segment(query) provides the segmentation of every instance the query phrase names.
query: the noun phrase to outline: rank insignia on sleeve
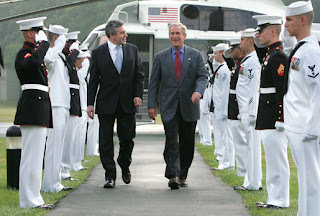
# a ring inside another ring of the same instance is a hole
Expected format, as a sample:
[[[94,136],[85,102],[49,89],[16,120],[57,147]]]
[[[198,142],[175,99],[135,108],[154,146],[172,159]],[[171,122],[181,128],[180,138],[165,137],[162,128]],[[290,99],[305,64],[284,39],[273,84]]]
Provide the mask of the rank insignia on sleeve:
[[[300,59],[298,58],[293,57],[291,61],[291,68],[295,70],[299,70]]]
[[[315,67],[315,65],[311,66],[308,66],[309,70],[310,69],[312,73],[312,75],[308,75],[308,77],[315,78],[319,75],[319,73],[315,73],[314,71]]]
[[[31,56],[31,55],[32,54],[28,53],[23,57],[26,58],[27,58]]]
[[[278,68],[277,71],[278,75],[280,76],[284,76],[284,70],[285,68],[283,64],[281,63]]]

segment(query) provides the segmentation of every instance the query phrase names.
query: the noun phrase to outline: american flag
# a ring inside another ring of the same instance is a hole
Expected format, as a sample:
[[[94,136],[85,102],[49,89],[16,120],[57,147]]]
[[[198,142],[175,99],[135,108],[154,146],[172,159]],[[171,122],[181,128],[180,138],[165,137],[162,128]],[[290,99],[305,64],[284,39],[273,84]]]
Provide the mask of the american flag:
[[[148,8],[148,22],[157,22],[170,23],[174,23],[178,22],[178,8],[159,8],[154,7],[152,8]]]

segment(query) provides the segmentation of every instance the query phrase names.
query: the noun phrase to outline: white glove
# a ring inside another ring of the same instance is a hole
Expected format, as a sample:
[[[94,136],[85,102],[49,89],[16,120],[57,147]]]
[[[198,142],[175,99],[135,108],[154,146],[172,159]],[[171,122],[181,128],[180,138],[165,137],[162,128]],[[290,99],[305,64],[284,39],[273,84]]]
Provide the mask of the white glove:
[[[256,117],[252,115],[249,115],[248,117],[248,121],[250,125],[254,125],[256,122]]]
[[[59,45],[63,48],[65,46],[67,38],[66,39],[66,35],[59,35],[59,37],[55,40],[54,45],[55,47],[56,45],[59,46]]]
[[[35,33],[35,38],[36,42],[41,41],[48,41],[47,36],[43,30],[40,30],[36,35]]]
[[[319,137],[315,135],[305,134],[305,135],[302,141],[310,141],[315,140]]]
[[[223,115],[222,113],[221,118],[221,120],[224,121],[227,119],[227,115]]]
[[[284,123],[282,122],[276,121],[275,126],[275,127],[278,132],[283,132],[284,130]]]
[[[89,60],[86,58],[85,58],[82,63],[82,67],[85,68],[87,67],[88,69],[89,65]]]
[[[237,116],[238,121],[239,120],[241,120],[241,117],[239,113]]]
[[[69,49],[69,51],[75,50],[73,49],[79,50],[79,43],[77,42],[73,42],[75,43],[72,43]]]

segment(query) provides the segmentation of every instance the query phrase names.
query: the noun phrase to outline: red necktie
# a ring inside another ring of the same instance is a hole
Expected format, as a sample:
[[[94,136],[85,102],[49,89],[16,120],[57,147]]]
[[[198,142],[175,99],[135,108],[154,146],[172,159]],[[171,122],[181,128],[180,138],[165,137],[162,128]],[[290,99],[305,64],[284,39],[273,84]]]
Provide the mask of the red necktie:
[[[179,57],[180,51],[178,51],[176,52],[175,63],[175,70],[178,82],[179,82],[181,73],[182,64],[180,56]]]

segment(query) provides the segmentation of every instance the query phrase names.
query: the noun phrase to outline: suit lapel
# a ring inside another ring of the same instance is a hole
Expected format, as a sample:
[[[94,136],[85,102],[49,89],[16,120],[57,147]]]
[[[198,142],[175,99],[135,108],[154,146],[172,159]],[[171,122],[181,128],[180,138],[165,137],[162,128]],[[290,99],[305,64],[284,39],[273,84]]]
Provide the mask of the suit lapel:
[[[105,62],[105,66],[106,68],[110,68],[110,65],[114,65],[113,66],[113,68],[116,73],[119,74],[117,70],[115,65],[114,64],[113,60],[112,60],[108,45],[108,43],[105,43],[105,45],[104,49],[105,55],[107,59],[108,60],[103,62]],[[109,63],[110,61],[110,64]]]
[[[191,57],[191,53],[188,47],[185,45],[184,55],[183,60],[180,79],[179,85],[181,84],[186,75],[188,71],[189,65],[190,67]]]
[[[172,48],[170,47],[167,51],[165,57],[165,66],[166,64],[169,68],[168,72],[171,79],[175,79],[176,81],[177,82],[178,82],[177,79],[176,75],[175,70],[174,64],[172,56]]]

